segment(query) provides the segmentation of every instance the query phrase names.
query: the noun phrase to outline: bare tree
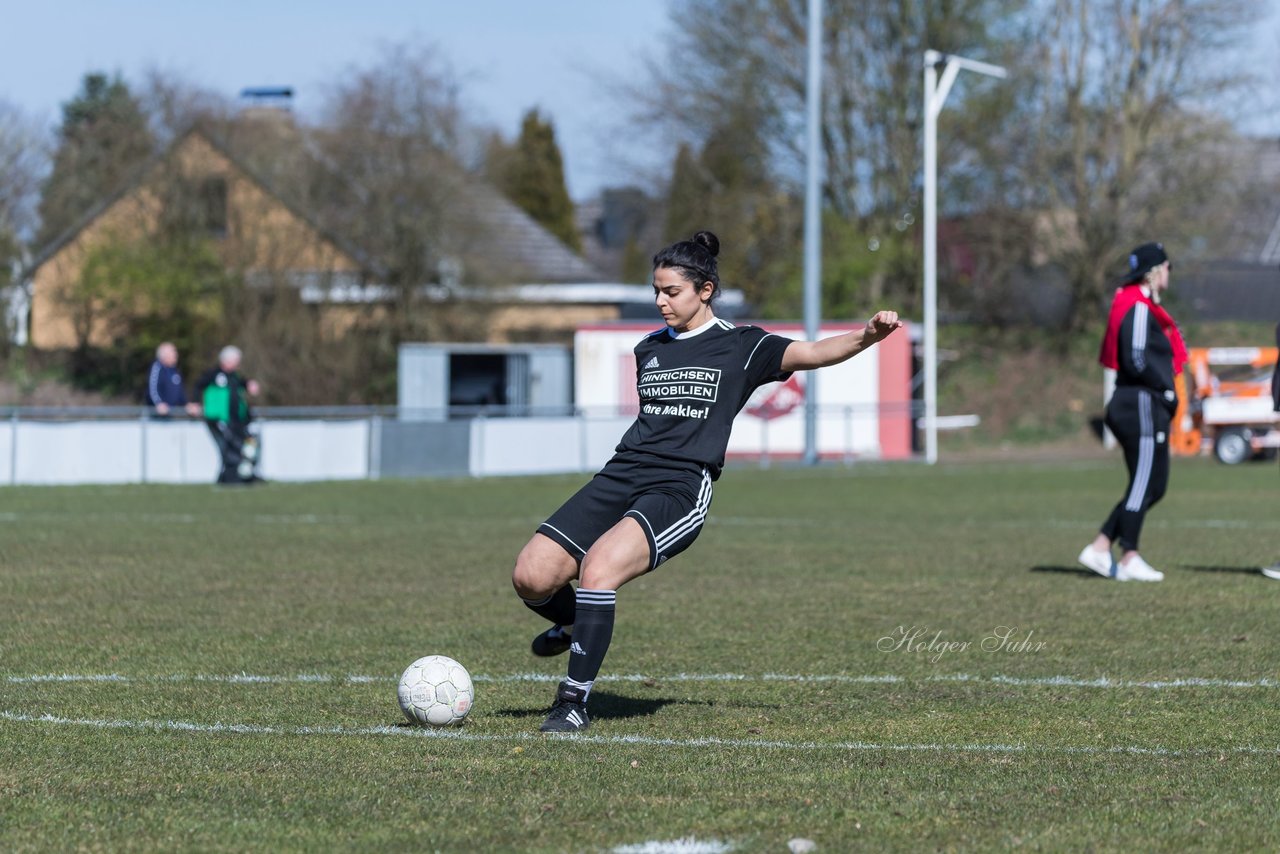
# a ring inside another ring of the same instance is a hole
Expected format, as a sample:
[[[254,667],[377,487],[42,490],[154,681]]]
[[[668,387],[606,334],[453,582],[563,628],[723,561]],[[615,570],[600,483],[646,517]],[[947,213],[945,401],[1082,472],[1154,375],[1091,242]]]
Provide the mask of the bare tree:
[[[1035,128],[1025,174],[1039,208],[1047,213],[1049,260],[1062,268],[1072,300],[1072,323],[1093,317],[1115,280],[1116,264],[1130,246],[1150,239],[1174,243],[1194,235],[1212,235],[1223,211],[1209,204],[1231,194],[1238,174],[1227,168],[1229,126],[1213,112],[1215,102],[1239,90],[1247,78],[1224,59],[1241,40],[1244,25],[1260,11],[1255,0],[1052,0],[1046,4],[1043,28],[1025,75],[1036,83],[1037,102],[1028,117]]]
[[[0,100],[0,234],[15,242],[30,240],[37,220],[36,212],[40,182],[47,168],[48,152],[37,123],[15,106]]]
[[[135,88],[138,101],[148,119],[149,125],[159,148],[163,148],[196,124],[224,126],[234,118],[234,106],[226,96],[203,87],[180,76],[175,72],[152,66],[144,72],[141,80]]]
[[[48,151],[37,124],[14,105],[0,100],[0,320],[9,318],[8,307],[19,295],[10,289],[18,285],[16,277],[27,247],[33,238],[38,220],[39,189],[48,165]],[[0,355],[6,354],[15,331],[6,323],[0,329]]]
[[[381,326],[388,348],[406,337],[440,337],[456,318],[451,299],[440,302],[423,298],[423,285],[482,285],[504,273],[484,266],[492,231],[478,207],[492,190],[479,186],[470,168],[482,163],[487,133],[466,121],[459,85],[452,69],[429,49],[390,46],[376,65],[351,70],[329,94],[321,123],[313,136],[315,154],[325,165],[326,179],[313,190],[335,232],[349,236],[380,268],[383,283],[393,289],[395,301]]]
[[[915,0],[827,0],[824,21],[824,93],[822,143],[825,167],[824,204],[844,225],[836,228],[841,240],[868,246],[900,245],[900,234],[915,222],[919,203],[921,63],[925,48],[989,58],[1012,13],[1022,8],[1022,0],[958,0],[941,4]],[[773,177],[797,192],[803,157],[807,12],[805,0],[690,0],[673,6],[666,56],[651,60],[646,78],[630,90],[639,122],[664,129],[671,138],[701,146],[712,135],[730,126],[743,90],[752,93],[756,127],[769,155]],[[907,306],[919,285],[914,253],[871,251],[879,264],[871,278],[880,293],[890,294]]]

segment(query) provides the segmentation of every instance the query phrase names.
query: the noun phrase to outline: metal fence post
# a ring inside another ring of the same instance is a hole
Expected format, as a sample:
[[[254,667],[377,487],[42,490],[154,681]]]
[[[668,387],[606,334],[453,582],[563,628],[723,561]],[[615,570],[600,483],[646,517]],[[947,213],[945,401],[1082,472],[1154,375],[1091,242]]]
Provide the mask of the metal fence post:
[[[140,410],[140,482],[144,484],[147,483],[147,444],[148,434],[148,412],[145,407]]]
[[[17,481],[19,411],[16,407],[11,414],[11,472],[10,485],[16,485]]]
[[[855,457],[854,444],[854,407],[851,405],[845,407],[845,466],[852,465]]]
[[[368,479],[380,480],[381,464],[381,445],[382,417],[375,409],[369,420],[370,428],[368,459]]]
[[[769,435],[769,427],[770,419],[764,417],[761,421],[761,450],[759,468],[767,470],[770,466]]]

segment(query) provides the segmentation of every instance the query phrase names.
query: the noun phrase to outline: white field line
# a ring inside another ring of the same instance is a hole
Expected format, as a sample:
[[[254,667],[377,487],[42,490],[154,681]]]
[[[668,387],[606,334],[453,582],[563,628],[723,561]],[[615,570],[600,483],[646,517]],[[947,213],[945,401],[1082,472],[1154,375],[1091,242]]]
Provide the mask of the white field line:
[[[1006,686],[1163,690],[1180,688],[1280,689],[1280,680],[1265,678],[1242,680],[1191,677],[1162,680],[1128,680],[1103,677],[1087,679],[1066,676],[1020,677],[998,675],[954,674],[918,677],[906,677],[894,675],[794,674],[677,673],[664,675],[630,674],[614,674],[602,676],[600,682],[708,683],[721,682],[763,683],[774,682],[809,684],[903,684],[916,682],[988,684]],[[282,675],[240,674],[181,674],[142,676],[129,676],[121,674],[63,674],[10,675],[3,678],[10,684],[95,682],[106,683],[169,683],[208,682],[233,684],[368,683],[390,683],[396,681],[394,676],[311,674]],[[563,676],[543,673],[518,673],[503,675],[476,674],[472,680],[481,683],[558,683]]]
[[[15,523],[34,520],[53,521],[64,519],[71,515],[82,521],[109,521],[120,520],[141,521],[160,524],[194,524],[207,522],[207,518],[195,514],[175,513],[89,513],[63,514],[52,512],[0,512],[0,523]],[[1070,530],[1095,528],[1098,522],[1093,519],[956,519],[953,524],[964,526],[978,524],[990,527],[1016,527],[1020,529],[1057,529]],[[1148,522],[1147,527],[1185,529],[1194,528],[1235,530],[1239,529],[1280,528],[1280,519],[1210,519],[1180,520],[1155,519]],[[807,517],[713,515],[705,520],[708,525],[796,528],[826,527],[827,523]],[[354,516],[310,514],[256,514],[250,517],[257,524],[351,524],[361,520]],[[544,518],[531,516],[505,519],[486,519],[485,524],[500,522],[538,525]]]
[[[1015,527],[1019,529],[1087,530],[1098,526],[1098,521],[1090,519],[1003,519],[968,518],[952,520],[949,524],[959,526],[981,525],[991,528]],[[1146,525],[1153,528],[1186,529],[1226,529],[1231,530],[1264,528],[1269,529],[1280,528],[1280,520],[1270,519],[1210,519],[1166,520],[1157,519],[1148,521]],[[714,525],[741,526],[766,528],[773,527],[796,527],[801,528],[830,527],[826,521],[800,517],[719,516],[713,514],[708,516],[705,524]]]
[[[1144,525],[1153,528],[1184,529],[1247,529],[1252,530],[1260,528],[1270,529],[1280,527],[1280,521],[1275,520],[1207,519],[1173,520],[1152,520]],[[1005,527],[1078,530],[1097,526],[1097,521],[1054,519],[1029,520],[1017,519],[988,520],[975,518],[966,520],[956,520],[955,524],[970,525],[983,525],[989,527]]]
[[[666,841],[651,840],[641,843],[618,845],[611,849],[612,854],[725,854],[736,849],[736,844],[713,839],[709,840],[699,840],[694,836]]]
[[[472,733],[461,729],[427,728],[407,726],[380,726],[362,727],[322,726],[288,727],[233,723],[203,723],[175,720],[77,719],[45,714],[39,715],[0,710],[0,721],[138,731],[271,736],[401,736],[469,742],[527,742],[545,739],[567,740],[575,743],[688,748],[737,748],[787,751],[892,752],[1026,754],[1117,755],[1168,757],[1217,757],[1229,754],[1280,756],[1280,747],[1235,746],[1218,748],[1178,748],[1130,746],[1067,746],[986,743],[918,743],[828,742],[717,738],[713,737],[681,739],[629,735],[611,736],[535,734],[531,733],[501,734]]]
[[[116,513],[83,513],[71,514],[47,513],[0,513],[0,522],[19,522],[25,520],[57,521],[72,515],[79,521],[106,521],[125,520],[164,524],[203,524],[208,521],[207,517],[194,514]],[[349,524],[358,521],[355,517],[311,514],[256,514],[250,517],[256,524],[275,524]]]

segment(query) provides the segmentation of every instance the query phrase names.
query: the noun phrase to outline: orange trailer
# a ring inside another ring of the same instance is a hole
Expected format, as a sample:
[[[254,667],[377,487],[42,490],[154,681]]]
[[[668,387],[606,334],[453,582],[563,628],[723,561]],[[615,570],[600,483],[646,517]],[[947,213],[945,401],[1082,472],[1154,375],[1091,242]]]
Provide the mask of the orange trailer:
[[[1189,349],[1189,369],[1176,379],[1179,401],[1170,436],[1171,452],[1182,455],[1195,455],[1212,451],[1221,462],[1234,465],[1259,455],[1273,454],[1280,445],[1280,415],[1273,411],[1271,379],[1280,351],[1277,347],[1208,347]]]

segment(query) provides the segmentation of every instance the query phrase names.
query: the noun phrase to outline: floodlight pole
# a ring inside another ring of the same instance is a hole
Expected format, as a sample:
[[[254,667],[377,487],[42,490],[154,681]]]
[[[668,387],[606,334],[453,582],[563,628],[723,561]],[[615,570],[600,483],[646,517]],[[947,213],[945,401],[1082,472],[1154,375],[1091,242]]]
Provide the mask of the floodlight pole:
[[[928,464],[937,463],[937,216],[937,118],[961,68],[1002,79],[1008,75],[1004,68],[927,49],[924,54],[924,209],[924,353],[925,457]]]
[[[821,125],[821,73],[823,0],[808,0],[808,26],[807,45],[808,61],[806,91],[806,170],[804,228],[803,307],[806,338],[810,341],[817,340],[820,325],[821,229],[820,185],[821,157],[820,137]],[[805,385],[805,440],[803,462],[806,466],[817,465],[819,458],[817,443],[817,371],[812,371],[807,374]]]

